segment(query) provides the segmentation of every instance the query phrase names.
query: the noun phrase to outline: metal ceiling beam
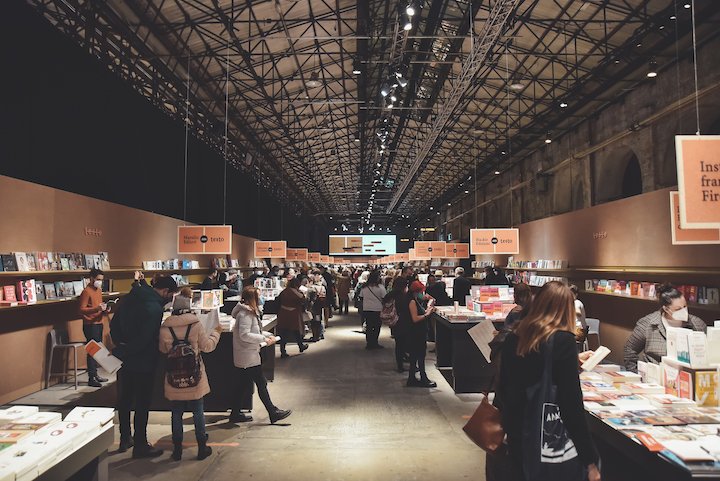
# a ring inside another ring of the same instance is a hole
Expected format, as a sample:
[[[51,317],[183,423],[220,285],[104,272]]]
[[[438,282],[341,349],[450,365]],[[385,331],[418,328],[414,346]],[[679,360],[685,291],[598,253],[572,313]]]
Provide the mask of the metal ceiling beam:
[[[461,99],[472,84],[484,61],[504,30],[507,21],[518,4],[520,0],[498,0],[493,7],[480,35],[473,45],[469,54],[463,62],[460,74],[453,82],[452,90],[446,98],[418,152],[417,156],[395,194],[386,212],[390,214],[399,202],[443,130]]]

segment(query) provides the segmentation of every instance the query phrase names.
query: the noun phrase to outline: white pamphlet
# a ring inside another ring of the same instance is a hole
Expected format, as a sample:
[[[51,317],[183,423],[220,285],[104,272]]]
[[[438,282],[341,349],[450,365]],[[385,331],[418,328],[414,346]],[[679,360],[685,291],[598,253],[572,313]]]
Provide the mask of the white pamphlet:
[[[266,347],[268,346],[267,342],[264,342],[264,341],[260,343],[260,346],[261,348]],[[276,341],[276,343],[280,341],[281,337],[279,336],[274,336]]]
[[[219,316],[219,307],[211,310],[206,313],[201,313],[197,314],[200,323],[208,334],[214,330],[220,325]]]
[[[707,360],[708,364],[720,364],[720,327],[707,327],[707,354],[708,358]]]
[[[599,346],[592,356],[585,361],[581,366],[582,369],[586,371],[591,371],[611,352],[610,349],[604,346]]]
[[[705,333],[700,331],[692,331],[688,333],[689,360],[692,367],[708,367],[708,351],[707,338]]]
[[[493,340],[495,329],[491,321],[486,320],[478,323],[467,331],[470,336],[478,347],[488,363],[490,363],[491,348],[490,348],[489,343]]]

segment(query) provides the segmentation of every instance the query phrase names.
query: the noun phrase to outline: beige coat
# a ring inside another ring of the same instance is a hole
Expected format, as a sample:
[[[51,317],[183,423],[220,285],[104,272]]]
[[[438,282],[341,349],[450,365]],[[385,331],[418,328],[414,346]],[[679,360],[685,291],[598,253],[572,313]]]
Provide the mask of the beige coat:
[[[196,315],[191,313],[171,316],[165,320],[160,330],[159,339],[159,350],[166,355],[172,347],[173,338],[169,328],[172,327],[176,337],[180,340],[184,338],[188,325],[192,325],[189,335],[189,341],[196,353],[203,352],[211,352],[216,348],[220,335],[217,331],[207,334]],[[170,386],[166,377],[164,384],[165,397],[171,401],[198,400],[210,392],[210,388],[205,370],[204,363],[201,362],[201,378],[197,386],[190,388],[175,388]]]

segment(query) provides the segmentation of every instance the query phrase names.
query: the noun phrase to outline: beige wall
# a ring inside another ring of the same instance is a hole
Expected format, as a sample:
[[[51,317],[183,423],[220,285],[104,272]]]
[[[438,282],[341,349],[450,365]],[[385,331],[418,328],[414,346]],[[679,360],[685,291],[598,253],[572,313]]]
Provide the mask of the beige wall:
[[[189,258],[201,261],[201,266],[209,266],[211,256],[177,256],[177,226],[185,224],[180,220],[7,177],[0,175],[0,205],[4,206],[0,228],[0,253],[44,251],[94,253],[107,250],[112,268],[139,267],[143,260]],[[83,340],[82,324],[77,315],[77,307],[73,302],[60,304],[0,310],[0,350],[5,361],[0,366],[0,403],[5,403],[41,389],[45,371],[47,334],[52,327],[68,329],[72,340]],[[244,267],[253,256],[253,239],[238,235],[233,235],[233,258],[238,258]],[[85,235],[85,227],[102,231],[102,236],[98,237]],[[120,279],[114,286],[122,291],[129,283]],[[1,277],[0,285],[12,282],[11,278]],[[202,280],[200,275],[190,280]],[[8,362],[8,360],[22,360],[22,362]],[[84,367],[84,359],[79,363]]]

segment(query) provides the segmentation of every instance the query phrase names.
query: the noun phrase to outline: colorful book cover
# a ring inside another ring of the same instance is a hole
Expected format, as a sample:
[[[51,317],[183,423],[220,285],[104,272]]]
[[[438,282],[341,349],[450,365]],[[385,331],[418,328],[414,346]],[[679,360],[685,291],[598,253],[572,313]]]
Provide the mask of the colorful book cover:
[[[32,253],[27,253],[26,255],[28,262],[28,267],[30,271],[37,271],[38,269],[35,255]]]
[[[76,296],[80,296],[84,288],[83,286],[83,282],[81,280],[77,280],[72,282],[73,290],[73,294]]]
[[[63,297],[72,297],[76,294],[74,294],[74,289],[73,282],[71,281],[65,281],[67,282],[62,282],[62,293]]]
[[[2,261],[3,266],[3,270],[7,272],[18,271],[16,260],[14,254],[1,254],[0,258]]]
[[[717,371],[697,371],[695,374],[695,400],[699,406],[709,406],[716,407],[719,405],[718,400],[718,387],[720,378]]]
[[[3,298],[5,301],[12,302],[16,302],[17,298],[16,294],[15,287],[11,285],[6,285],[8,286],[3,286]]]
[[[678,397],[685,399],[693,399],[693,393],[692,378],[691,373],[681,370],[678,374],[677,389],[678,393]]]
[[[50,265],[47,252],[36,252],[37,269],[41,271],[50,271]]]
[[[100,268],[103,270],[110,270],[109,253],[107,252],[99,252],[100,262]]]
[[[20,272],[27,272],[30,270],[26,253],[22,252],[14,252],[15,259],[17,266],[17,270]]]
[[[36,300],[35,280],[28,280],[20,281],[16,284],[17,292],[17,297],[18,301],[30,303],[37,301]]]
[[[57,297],[55,286],[53,283],[44,283],[45,298],[48,300],[56,299]]]
[[[635,281],[630,281],[629,284],[630,295],[633,296],[638,296],[639,294],[638,290],[639,288],[639,283]]]
[[[68,257],[64,254],[58,254],[62,257],[60,257],[61,270],[66,271],[66,270],[70,270],[70,265]]]
[[[44,283],[41,281],[35,281],[36,296],[36,300],[45,300],[45,294]]]

